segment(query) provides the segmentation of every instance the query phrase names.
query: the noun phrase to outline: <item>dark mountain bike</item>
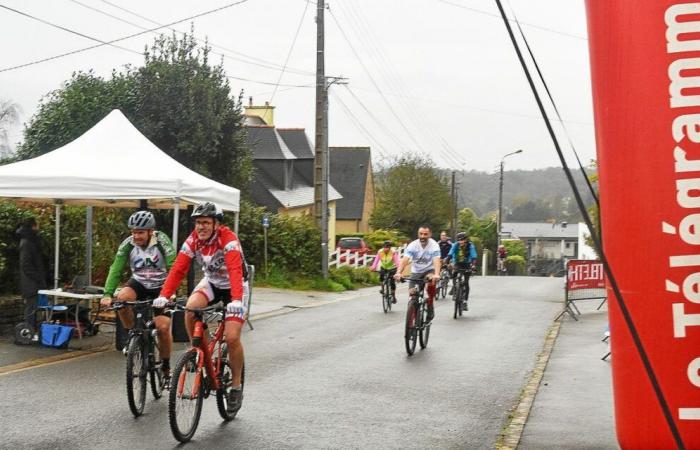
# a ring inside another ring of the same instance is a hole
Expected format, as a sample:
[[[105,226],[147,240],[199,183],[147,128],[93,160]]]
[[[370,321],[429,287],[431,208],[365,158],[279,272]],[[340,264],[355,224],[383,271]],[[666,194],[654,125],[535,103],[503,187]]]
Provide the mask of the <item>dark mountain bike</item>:
[[[228,348],[224,336],[224,308],[218,304],[203,308],[178,308],[195,314],[195,324],[192,339],[192,347],[186,350],[178,360],[173,371],[169,400],[169,419],[171,431],[176,439],[181,442],[187,442],[192,438],[196,430],[201,416],[202,401],[214,391],[216,395],[218,412],[225,421],[234,420],[238,411],[229,412],[227,408],[230,391],[232,387],[233,375],[228,362]],[[204,333],[208,333],[208,323],[214,321],[218,322],[215,332],[209,335],[208,343],[203,339]],[[245,381],[245,364],[242,369],[241,386]]]
[[[393,299],[391,288],[391,282],[390,277],[391,277],[390,273],[386,273],[384,279],[382,283],[382,304],[384,313],[388,313],[391,310]]]
[[[137,417],[143,414],[145,403],[148,378],[150,374],[150,384],[152,393],[155,399],[159,399],[162,395],[165,383],[165,379],[158,347],[158,338],[153,315],[152,300],[141,300],[133,302],[114,302],[110,309],[116,310],[126,307],[133,309],[135,318],[134,327],[129,331],[127,344],[124,348],[127,357],[126,366],[126,388],[129,407],[133,415]]]
[[[455,268],[454,270],[455,275],[453,287],[453,293],[454,311],[453,318],[455,319],[463,314],[464,311],[468,311],[468,293],[466,287],[467,278],[471,273],[471,268],[461,269]]]
[[[447,269],[446,264],[441,267],[440,274],[440,278],[437,283],[436,298],[440,296],[444,299],[447,295],[448,290],[448,286],[450,278],[450,274],[449,269]]]
[[[430,333],[431,322],[427,320],[427,305],[424,293],[426,281],[422,278],[415,278],[407,277],[401,279],[402,282],[407,281],[413,281],[418,284],[413,288],[409,289],[409,298],[406,315],[404,340],[407,353],[411,356],[414,352],[418,340],[422,349],[426,348]]]

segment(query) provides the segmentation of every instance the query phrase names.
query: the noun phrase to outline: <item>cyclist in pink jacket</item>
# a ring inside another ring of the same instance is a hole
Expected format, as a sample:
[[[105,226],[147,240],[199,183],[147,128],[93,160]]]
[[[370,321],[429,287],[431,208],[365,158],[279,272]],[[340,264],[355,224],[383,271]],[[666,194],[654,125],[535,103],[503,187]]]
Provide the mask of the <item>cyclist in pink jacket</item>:
[[[392,303],[396,303],[396,299],[395,294],[396,286],[394,278],[399,262],[398,253],[392,249],[392,242],[387,240],[383,243],[383,247],[377,254],[371,267],[371,271],[376,271],[379,266],[380,280],[382,283],[387,275],[390,279],[390,282],[392,298]],[[384,294],[383,284],[380,293]]]

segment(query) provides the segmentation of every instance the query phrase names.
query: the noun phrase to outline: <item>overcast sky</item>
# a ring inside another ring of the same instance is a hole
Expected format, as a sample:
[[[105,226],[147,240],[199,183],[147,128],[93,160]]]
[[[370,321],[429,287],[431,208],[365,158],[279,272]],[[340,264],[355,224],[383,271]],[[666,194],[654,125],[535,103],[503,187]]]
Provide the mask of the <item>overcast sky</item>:
[[[560,165],[555,151],[493,0],[330,0],[326,12],[326,75],[347,77],[349,84],[330,87],[330,146],[371,146],[375,162],[406,151],[426,153],[441,167],[494,171],[503,155],[522,148],[524,153],[507,158],[506,169],[530,169]],[[217,62],[224,54],[223,63],[234,94],[241,90],[258,105],[268,101],[275,106],[275,122],[278,127],[303,127],[313,142],[315,105],[316,4],[301,0],[245,0],[238,5],[172,26],[186,32],[194,22],[195,36],[209,39]],[[0,98],[20,104],[24,123],[31,119],[42,96],[57,88],[75,72],[91,70],[104,77],[127,64],[141,65],[143,47],[153,41],[155,33],[147,33],[117,43],[121,48],[104,46],[26,67],[2,71],[12,67],[95,45],[95,41],[54,27],[0,7],[0,39],[3,43],[0,64]],[[595,157],[595,149],[584,0],[501,0],[510,17],[514,10],[561,112],[566,129],[584,163]],[[0,0],[0,4],[101,41],[110,41],[231,4],[234,0],[199,1],[149,0]],[[556,126],[563,147],[571,154],[567,135]],[[15,141],[22,139],[19,127],[14,132]]]

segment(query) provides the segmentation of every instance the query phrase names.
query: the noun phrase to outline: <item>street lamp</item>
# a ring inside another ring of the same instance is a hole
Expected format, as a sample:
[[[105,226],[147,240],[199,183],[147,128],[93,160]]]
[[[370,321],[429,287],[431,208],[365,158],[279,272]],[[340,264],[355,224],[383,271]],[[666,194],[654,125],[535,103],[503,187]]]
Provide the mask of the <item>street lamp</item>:
[[[524,152],[521,148],[519,150],[505,155],[501,158],[500,165],[499,191],[498,209],[498,213],[497,238],[497,247],[501,245],[502,222],[502,207],[503,185],[504,161],[506,157]]]

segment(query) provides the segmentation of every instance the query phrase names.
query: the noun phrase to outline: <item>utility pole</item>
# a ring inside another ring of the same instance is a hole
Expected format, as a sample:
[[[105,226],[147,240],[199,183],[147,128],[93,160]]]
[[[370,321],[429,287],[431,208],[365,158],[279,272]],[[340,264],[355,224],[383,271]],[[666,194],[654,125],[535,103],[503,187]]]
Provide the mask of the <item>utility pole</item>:
[[[456,239],[457,217],[457,209],[456,186],[455,179],[456,175],[456,171],[452,171],[451,176],[451,190],[452,208],[451,235],[451,239]]]
[[[497,234],[497,249],[501,243],[502,219],[502,208],[503,186],[503,177],[504,163],[503,158],[500,162],[499,190],[498,205],[497,228],[496,230]]]
[[[327,95],[325,69],[324,12],[324,0],[317,0],[317,13],[316,17],[317,29],[316,82],[316,109],[314,175],[314,215],[315,221],[322,234],[321,240],[322,258],[322,271],[325,279],[328,275],[328,238],[327,195],[326,190],[327,178],[326,139],[326,115]]]
[[[503,187],[504,161],[506,157],[524,152],[521,148],[516,151],[505,155],[501,158],[500,165],[499,190],[498,212],[497,233],[497,246],[501,245],[502,221],[502,207]]]

